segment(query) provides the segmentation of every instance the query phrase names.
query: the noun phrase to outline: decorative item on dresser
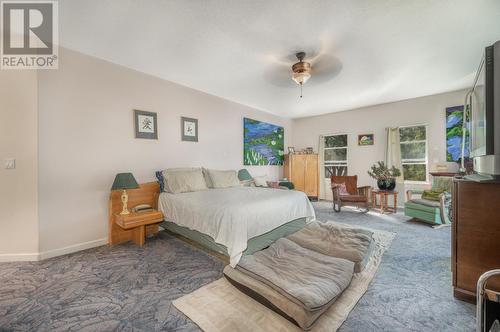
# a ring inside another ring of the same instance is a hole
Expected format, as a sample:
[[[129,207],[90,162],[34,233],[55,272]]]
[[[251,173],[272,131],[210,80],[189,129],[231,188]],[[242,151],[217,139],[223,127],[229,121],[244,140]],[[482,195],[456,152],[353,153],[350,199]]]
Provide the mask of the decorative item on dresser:
[[[292,182],[296,190],[305,192],[308,197],[318,199],[319,189],[318,155],[319,154],[289,154],[285,156],[284,171],[284,176],[291,182]]]
[[[142,212],[136,212],[125,214],[119,213],[122,209],[121,198],[121,192],[117,190],[113,190],[110,194],[109,203],[109,218],[108,225],[109,229],[108,240],[109,245],[119,244],[130,240],[137,244],[142,246],[145,237],[158,233],[158,224],[163,221],[163,214],[157,210],[159,191],[159,185],[155,182],[138,185],[137,189],[128,190],[128,204],[133,207],[146,204],[151,206],[153,210]]]
[[[454,297],[471,302],[476,302],[476,289],[479,277],[486,271],[500,268],[500,203],[500,182],[492,183],[481,183],[460,179],[454,179],[452,201],[453,212],[452,235],[452,277]],[[488,288],[494,291],[500,291],[500,276],[494,276],[488,282]]]

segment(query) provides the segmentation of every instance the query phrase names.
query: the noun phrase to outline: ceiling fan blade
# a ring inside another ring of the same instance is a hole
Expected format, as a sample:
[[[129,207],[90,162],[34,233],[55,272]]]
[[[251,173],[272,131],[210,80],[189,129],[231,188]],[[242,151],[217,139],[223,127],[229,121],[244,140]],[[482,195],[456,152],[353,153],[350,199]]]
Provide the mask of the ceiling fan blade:
[[[275,65],[268,66],[267,70],[264,73],[263,77],[265,81],[273,85],[278,87],[287,88],[293,87],[297,84],[292,81],[292,76],[291,65],[289,66],[278,65],[274,64]]]
[[[342,69],[342,64],[340,60],[336,57],[328,54],[324,54],[317,57],[315,62],[312,63],[311,77],[310,80],[311,84],[323,83],[330,80],[334,78],[339,74]]]

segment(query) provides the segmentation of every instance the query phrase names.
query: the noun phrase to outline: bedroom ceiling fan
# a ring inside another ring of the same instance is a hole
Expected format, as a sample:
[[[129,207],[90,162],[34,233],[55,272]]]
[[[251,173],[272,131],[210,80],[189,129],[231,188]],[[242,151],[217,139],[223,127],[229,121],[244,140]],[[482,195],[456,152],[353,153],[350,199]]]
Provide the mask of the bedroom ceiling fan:
[[[292,66],[292,71],[293,73],[292,78],[296,83],[300,85],[301,92],[300,94],[300,98],[302,98],[302,92],[303,84],[304,84],[308,81],[311,76],[310,71],[311,73],[311,65],[309,62],[305,62],[303,61],[307,53],[303,52],[299,52],[295,54],[297,55],[296,56],[299,61],[293,65]]]
[[[290,78],[301,88],[300,97],[303,98],[302,90],[305,83],[310,82],[309,84],[317,84],[326,82],[333,78],[339,73],[342,68],[340,60],[336,57],[326,53],[313,55],[306,59],[307,55],[305,51],[300,51],[282,60],[275,57],[270,57],[273,64],[270,69],[265,74],[265,79],[273,85],[285,88],[291,87]],[[296,58],[299,62],[291,62],[292,58]]]

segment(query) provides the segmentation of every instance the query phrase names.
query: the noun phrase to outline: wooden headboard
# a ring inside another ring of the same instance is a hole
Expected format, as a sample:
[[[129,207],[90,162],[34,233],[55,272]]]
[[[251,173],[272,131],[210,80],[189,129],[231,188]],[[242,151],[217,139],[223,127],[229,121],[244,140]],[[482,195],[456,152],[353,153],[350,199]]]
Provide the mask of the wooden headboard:
[[[122,192],[121,190],[115,190],[110,193],[109,201],[108,242],[110,244],[123,242],[132,238],[132,230],[124,230],[114,223],[114,214],[121,212],[122,208],[121,196]],[[150,183],[139,184],[140,188],[127,190],[128,196],[128,206],[129,210],[134,207],[140,204],[150,204],[154,209],[158,209],[158,200],[160,192],[158,182],[148,182]],[[147,234],[158,232],[158,225],[151,225],[147,227]]]

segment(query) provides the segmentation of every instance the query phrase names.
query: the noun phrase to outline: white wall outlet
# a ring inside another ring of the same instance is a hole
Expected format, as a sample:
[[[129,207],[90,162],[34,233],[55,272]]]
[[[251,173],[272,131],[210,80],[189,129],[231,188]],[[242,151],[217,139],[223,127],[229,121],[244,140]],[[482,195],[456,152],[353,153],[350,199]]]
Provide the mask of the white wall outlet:
[[[5,169],[15,169],[16,167],[16,160],[12,158],[8,158],[10,159],[5,159],[4,161]]]

